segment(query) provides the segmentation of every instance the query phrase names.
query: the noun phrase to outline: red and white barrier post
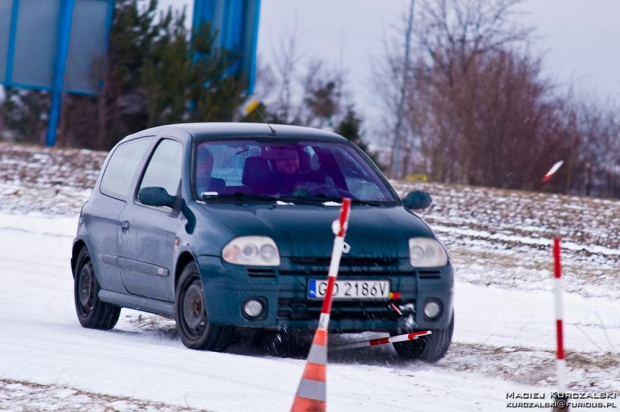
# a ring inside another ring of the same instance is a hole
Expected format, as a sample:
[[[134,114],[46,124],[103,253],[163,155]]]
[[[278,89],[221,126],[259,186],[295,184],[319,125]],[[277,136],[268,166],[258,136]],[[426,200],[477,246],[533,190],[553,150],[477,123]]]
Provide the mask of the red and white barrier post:
[[[328,283],[319,321],[301,380],[291,408],[291,412],[313,411],[317,412],[326,410],[326,376],[328,329],[332,304],[333,292],[345,243],[344,242],[350,211],[351,199],[344,198],[341,208],[339,219],[333,222],[332,229],[336,236],[334,242],[331,261],[328,274]]]
[[[325,297],[323,302],[321,314],[318,328],[327,330],[329,322],[332,304],[334,287],[337,277],[341,259],[345,244],[344,240],[348,226],[351,203],[351,199],[345,198],[342,203],[339,220],[333,222],[332,229],[336,236],[334,242],[331,261],[328,273],[328,283]]]
[[[554,264],[555,302],[556,330],[557,347],[556,364],[556,370],[558,394],[559,395],[556,399],[557,406],[553,408],[553,411],[568,411],[568,400],[565,395],[567,390],[566,365],[564,354],[563,317],[562,282],[561,275],[561,265],[560,242],[560,238],[554,238],[553,248]],[[549,182],[553,177],[564,163],[561,159],[552,166],[542,179],[542,183]]]
[[[347,344],[337,346],[330,348],[335,351],[341,350],[358,348],[365,347],[382,345],[391,343],[409,341],[414,340],[421,336],[426,336],[432,334],[432,331],[428,330],[426,331],[422,331],[405,334],[389,337],[375,339]]]
[[[550,180],[560,168],[563,164],[564,162],[565,161],[561,160],[554,164],[542,179],[541,181],[544,183]]]
[[[557,349],[556,370],[558,391],[560,395],[555,401],[561,400],[566,401],[565,394],[567,390],[566,371],[566,366],[564,350],[563,321],[563,309],[561,267],[560,238],[554,238],[553,250],[554,260],[555,304],[556,326]],[[563,408],[563,410],[568,410]]]
[[[554,258],[555,307],[556,321],[557,351],[557,379],[559,392],[564,393],[566,392],[566,367],[564,353],[563,330],[563,310],[562,289],[561,266],[560,243],[560,238],[554,238],[554,244],[553,248]]]

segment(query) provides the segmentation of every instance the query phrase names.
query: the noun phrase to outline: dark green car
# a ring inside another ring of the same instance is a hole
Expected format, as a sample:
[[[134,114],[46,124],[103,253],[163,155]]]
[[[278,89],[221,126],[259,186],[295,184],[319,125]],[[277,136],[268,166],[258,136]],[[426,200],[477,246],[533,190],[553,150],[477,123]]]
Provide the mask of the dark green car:
[[[442,357],[450,345],[454,323],[453,302],[453,271],[446,251],[427,224],[410,210],[430,205],[430,195],[413,191],[402,201],[379,170],[360,149],[337,134],[308,128],[260,124],[215,123],[211,124],[179,124],[149,129],[126,137],[109,153],[92,193],[82,209],[72,255],[75,302],[79,320],[84,327],[110,330],[116,324],[122,306],[175,318],[179,335],[186,347],[222,351],[229,342],[235,327],[265,330],[310,331],[317,327],[333,244],[332,222],[337,219],[342,197],[353,199],[349,225],[334,298],[330,327],[333,332],[383,331],[395,334],[431,329],[434,333],[418,340],[394,345],[400,356],[435,361]]]

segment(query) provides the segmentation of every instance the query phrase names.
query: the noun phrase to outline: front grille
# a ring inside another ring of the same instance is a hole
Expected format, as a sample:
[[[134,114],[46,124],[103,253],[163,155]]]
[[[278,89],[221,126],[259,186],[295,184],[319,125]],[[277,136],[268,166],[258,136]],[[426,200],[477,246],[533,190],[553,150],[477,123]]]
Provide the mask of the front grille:
[[[339,272],[339,276],[356,276],[368,274],[375,276],[386,277],[384,276],[412,275],[414,272],[405,270],[401,266],[398,258],[367,258],[347,257],[343,256],[340,263]],[[330,257],[289,257],[291,264],[286,270],[279,270],[279,274],[284,276],[291,275],[305,275],[321,277],[327,276],[331,259]]]
[[[335,320],[341,320],[345,319],[360,320],[376,319],[383,320],[394,320],[402,316],[392,309],[389,305],[390,300],[372,301],[336,301],[332,302],[332,308],[330,319]],[[313,301],[302,298],[280,298],[278,301],[278,310],[277,315],[279,319],[296,320],[311,320],[319,318],[323,301]],[[414,300],[401,300],[397,301],[392,301],[396,306],[400,306],[414,303]]]
[[[343,256],[341,259],[341,265],[346,266],[378,266],[393,265],[398,262],[398,258],[367,258],[349,257]],[[294,263],[305,265],[329,265],[331,261],[331,257],[291,257],[290,260]]]

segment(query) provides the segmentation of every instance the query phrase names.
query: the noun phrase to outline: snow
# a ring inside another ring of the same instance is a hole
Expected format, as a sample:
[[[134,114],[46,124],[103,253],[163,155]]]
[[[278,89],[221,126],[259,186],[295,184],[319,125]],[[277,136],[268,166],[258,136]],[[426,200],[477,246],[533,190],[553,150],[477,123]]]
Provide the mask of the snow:
[[[262,411],[285,410],[290,407],[304,363],[298,359],[266,357],[255,353],[246,345],[238,342],[227,354],[186,350],[177,338],[171,321],[123,309],[119,325],[111,332],[94,331],[81,328],[74,313],[69,258],[77,217],[43,217],[0,213],[0,280],[4,293],[0,295],[0,372],[1,378],[58,386],[70,397],[73,390],[140,399],[174,405],[218,411]],[[436,365],[399,361],[390,348],[359,350],[343,355],[332,353],[328,370],[328,404],[332,410],[400,410],[409,403],[417,411],[441,405],[442,410],[497,410],[506,406],[505,392],[552,391],[554,334],[552,292],[540,291],[535,293],[472,285],[458,281],[456,287],[457,319],[454,340],[457,351],[470,351],[478,365],[474,367],[451,354]],[[611,342],[620,342],[620,309],[616,302],[570,294],[565,295],[567,351],[587,355],[615,352]],[[598,390],[620,390],[617,367],[613,370],[597,370],[595,386]],[[522,377],[527,384],[494,378],[498,367],[519,372],[522,368],[537,370],[535,377]],[[588,372],[578,368],[569,372],[572,387],[583,390],[588,386],[574,381],[574,374],[581,380],[588,377]],[[505,352],[505,359],[494,360],[486,357],[493,351]],[[596,314],[606,322],[604,330]],[[119,410],[123,405],[110,403]]]
[[[620,392],[620,295],[618,277],[618,227],[620,206],[617,201],[563,197],[484,189],[429,185],[422,187],[434,194],[435,206],[423,214],[447,246],[455,266],[455,297],[456,319],[453,344],[445,358],[436,364],[400,360],[390,345],[329,353],[327,393],[329,410],[384,411],[408,410],[475,411],[505,410],[508,392],[549,394],[555,390],[555,327],[550,238],[569,224],[571,229],[565,231],[564,319],[569,389],[589,393]],[[71,185],[52,175],[61,169],[35,169],[36,175],[9,172],[26,170],[27,157],[40,152],[52,154],[36,158],[46,159],[62,156],[47,149],[32,149],[22,161],[15,153],[10,168],[1,156],[0,189],[0,411],[63,410],[173,411],[206,409],[210,411],[268,411],[289,410],[304,366],[304,352],[276,358],[245,340],[237,338],[225,353],[192,351],[184,347],[176,334],[174,320],[123,309],[118,326],[109,332],[82,329],[74,312],[70,261],[71,247],[80,207],[97,173],[91,170],[102,161],[104,153],[66,153],[67,157],[86,156],[87,162],[76,161],[66,176]],[[376,333],[329,337],[332,345],[379,337]],[[411,188],[399,182],[396,188],[402,192]],[[575,214],[558,217],[560,210]],[[550,206],[544,210],[537,202]]]

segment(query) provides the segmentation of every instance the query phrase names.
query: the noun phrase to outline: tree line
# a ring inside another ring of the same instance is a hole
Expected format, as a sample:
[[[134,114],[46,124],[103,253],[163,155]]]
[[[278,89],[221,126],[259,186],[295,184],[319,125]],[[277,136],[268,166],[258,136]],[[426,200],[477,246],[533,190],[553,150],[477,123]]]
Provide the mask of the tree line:
[[[532,51],[533,30],[518,23],[520,0],[420,0],[415,23],[412,55],[417,56],[407,68],[406,113],[407,139],[402,141],[404,169],[400,173],[427,174],[432,181],[516,189],[539,190],[609,197],[620,197],[620,113],[616,104],[596,104],[568,89],[560,87],[554,80],[545,75],[543,58]],[[386,84],[387,79],[399,79],[405,70],[402,45],[405,29],[397,29],[399,38],[388,44],[384,58],[376,67],[376,90],[382,94],[388,124],[394,125],[396,121],[392,114],[402,83]],[[553,180],[543,185],[540,179],[553,164],[561,160],[565,163]]]
[[[416,0],[417,11],[411,35],[410,63],[405,64],[406,24],[396,30],[394,38],[386,39],[383,55],[374,62],[374,89],[386,123],[377,132],[379,147],[394,147],[396,135],[400,136],[400,169],[390,177],[402,178],[409,174],[426,175],[430,181],[516,189],[537,190],[620,198],[620,116],[617,104],[596,102],[562,85],[545,73],[544,58],[533,51],[534,31],[517,22],[522,0]],[[230,74],[239,56],[217,47],[212,29],[206,24],[193,34],[187,27],[184,10],[157,11],[157,1],[117,0],[104,73],[97,74],[104,82],[100,97],[65,95],[59,135],[59,145],[107,150],[123,137],[138,130],[167,123],[203,121],[247,121],[302,125],[330,129],[347,137],[368,152],[364,123],[347,88],[347,70],[307,56],[299,49],[297,32],[282,37],[269,65],[258,56],[257,80],[254,96],[247,96],[245,74]],[[5,99],[0,105],[0,123],[17,141],[44,142],[50,96],[44,92],[7,89]],[[540,178],[558,160],[566,162],[553,179],[543,185]],[[257,111],[247,114],[244,110],[250,99],[261,101]],[[405,113],[401,120],[405,133],[396,130],[398,112]],[[383,164],[388,171],[393,158]],[[404,110],[398,110],[404,96]]]

